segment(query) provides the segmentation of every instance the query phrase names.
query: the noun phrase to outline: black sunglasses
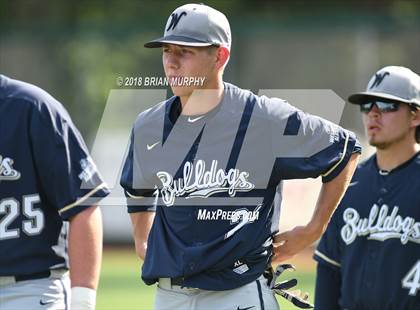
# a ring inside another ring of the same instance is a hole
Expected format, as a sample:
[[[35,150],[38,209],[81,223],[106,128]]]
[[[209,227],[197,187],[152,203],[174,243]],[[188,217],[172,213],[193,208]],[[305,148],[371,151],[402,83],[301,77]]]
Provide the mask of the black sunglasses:
[[[360,111],[364,113],[368,113],[370,112],[374,105],[376,105],[379,111],[382,112],[393,112],[398,110],[400,104],[395,102],[390,102],[373,100],[371,101],[360,104]]]

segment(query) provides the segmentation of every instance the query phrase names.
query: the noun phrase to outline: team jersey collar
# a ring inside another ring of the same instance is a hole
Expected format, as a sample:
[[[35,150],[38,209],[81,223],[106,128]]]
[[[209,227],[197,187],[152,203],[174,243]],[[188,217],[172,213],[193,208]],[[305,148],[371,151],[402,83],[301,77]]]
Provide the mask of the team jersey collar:
[[[207,113],[199,115],[185,115],[181,114],[182,111],[180,98],[177,96],[172,98],[168,100],[168,107],[166,113],[167,120],[173,125],[178,121],[185,125],[192,126],[199,124],[202,126],[203,122],[207,121],[211,118],[215,116],[222,108],[225,104],[226,98],[227,86],[224,82],[224,87],[223,96],[219,104]]]
[[[420,151],[413,156],[405,162],[391,170],[384,170],[380,169],[377,163],[377,159],[376,152],[373,159],[373,164],[376,170],[380,175],[385,176],[392,174],[403,169],[411,164],[416,158],[420,158]]]

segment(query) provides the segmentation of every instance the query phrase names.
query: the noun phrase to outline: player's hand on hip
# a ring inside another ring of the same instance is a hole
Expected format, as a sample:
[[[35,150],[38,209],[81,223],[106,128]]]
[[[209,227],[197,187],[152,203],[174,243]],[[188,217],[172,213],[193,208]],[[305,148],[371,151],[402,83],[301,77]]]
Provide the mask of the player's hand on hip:
[[[297,226],[291,230],[280,233],[274,236],[273,251],[274,255],[272,261],[273,264],[277,264],[288,259],[289,259],[316,241],[320,235],[309,226]]]

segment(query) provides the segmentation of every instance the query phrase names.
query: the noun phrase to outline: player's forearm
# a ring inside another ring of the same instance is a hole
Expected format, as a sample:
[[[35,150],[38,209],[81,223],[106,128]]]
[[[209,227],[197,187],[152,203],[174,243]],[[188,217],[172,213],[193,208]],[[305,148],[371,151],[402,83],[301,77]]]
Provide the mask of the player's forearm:
[[[342,198],[348,186],[357,166],[358,161],[360,154],[356,153],[351,156],[348,163],[338,176],[329,182],[323,184],[321,189],[315,209],[311,220],[307,226],[314,236],[314,240],[319,238],[325,230],[332,215]]]
[[[102,217],[99,207],[93,206],[74,216],[70,221],[69,244],[70,273],[71,283],[71,287],[84,287],[96,290],[98,285],[102,255]]]
[[[155,212],[139,212],[137,213],[131,213],[130,216],[132,222],[133,228],[133,235],[135,243],[136,252],[139,257],[144,260],[146,254],[147,248],[147,242],[149,233],[153,223]]]
[[[308,246],[312,244],[321,237],[327,226],[331,216],[342,198],[356,168],[359,156],[359,154],[353,154],[345,168],[341,171],[339,175],[329,182],[323,184],[318,199],[314,213],[310,222],[304,226],[298,226],[289,231],[284,232],[277,234],[274,238],[274,246],[273,250],[275,255],[272,260],[273,263],[278,263],[290,258]]]

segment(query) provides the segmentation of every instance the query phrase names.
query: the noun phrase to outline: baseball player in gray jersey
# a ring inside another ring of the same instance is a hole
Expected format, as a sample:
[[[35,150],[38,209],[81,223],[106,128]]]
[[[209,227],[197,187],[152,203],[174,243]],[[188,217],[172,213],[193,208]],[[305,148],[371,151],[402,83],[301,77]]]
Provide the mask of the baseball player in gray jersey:
[[[360,148],[354,134],[318,117],[306,114],[280,99],[256,95],[223,81],[223,72],[230,56],[231,36],[228,20],[224,14],[205,5],[188,4],[175,9],[166,23],[164,37],[144,44],[150,48],[161,47],[163,52],[163,65],[167,78],[172,81],[171,86],[174,96],[139,115],[132,130],[130,147],[123,169],[121,182],[129,202],[128,210],[131,216],[137,253],[144,261],[141,277],[147,285],[158,283],[155,305],[155,309],[217,309],[236,310],[279,309],[271,287],[273,275],[269,273],[271,265],[291,257],[319,238],[346,188],[355,168]],[[306,225],[278,235],[282,180],[322,176],[324,182],[313,217]],[[204,77],[204,83],[195,86],[184,82]]]

